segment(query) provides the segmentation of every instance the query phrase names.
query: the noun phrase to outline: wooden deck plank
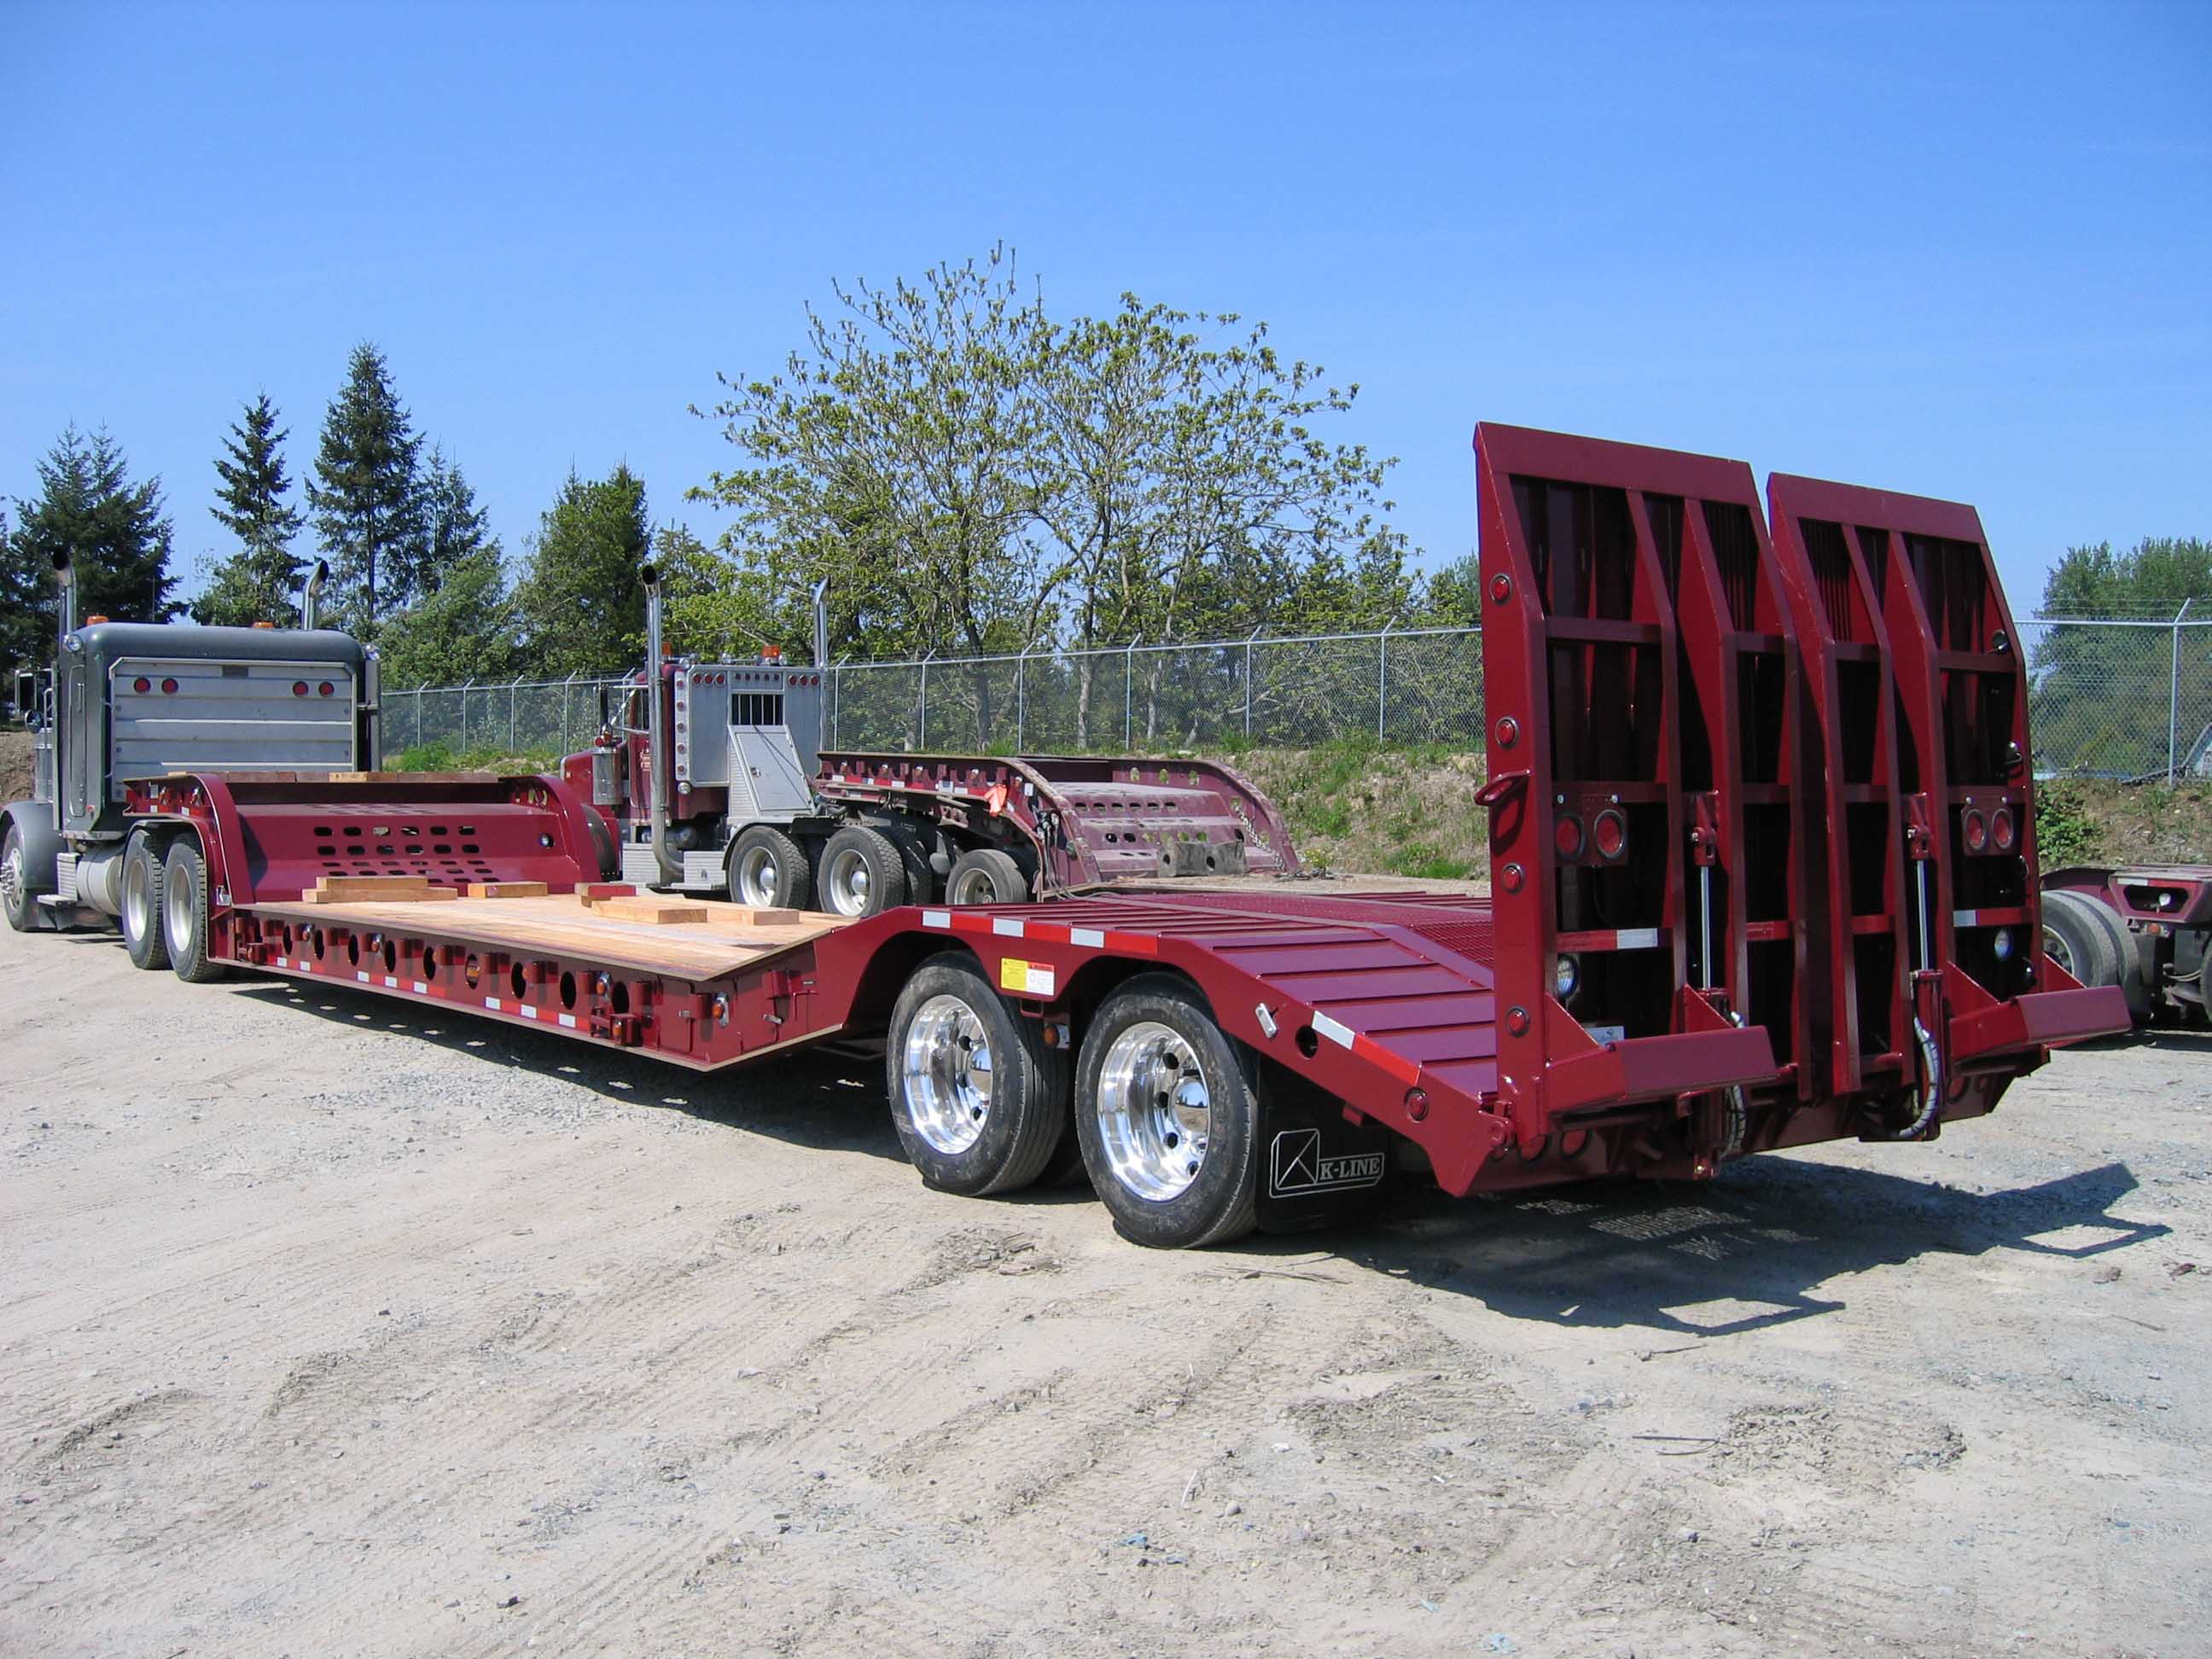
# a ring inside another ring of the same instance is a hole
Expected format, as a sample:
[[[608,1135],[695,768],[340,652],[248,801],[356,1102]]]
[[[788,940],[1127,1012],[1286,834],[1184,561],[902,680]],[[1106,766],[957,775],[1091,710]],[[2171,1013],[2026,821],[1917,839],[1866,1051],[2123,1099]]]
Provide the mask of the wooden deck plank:
[[[535,952],[581,957],[615,967],[697,981],[720,977],[833,932],[848,920],[819,913],[799,913],[792,924],[734,929],[707,924],[665,924],[619,921],[584,908],[573,894],[543,897],[463,898],[438,905],[434,913],[414,902],[270,903],[250,907],[255,914],[331,926],[433,936],[524,956]]]

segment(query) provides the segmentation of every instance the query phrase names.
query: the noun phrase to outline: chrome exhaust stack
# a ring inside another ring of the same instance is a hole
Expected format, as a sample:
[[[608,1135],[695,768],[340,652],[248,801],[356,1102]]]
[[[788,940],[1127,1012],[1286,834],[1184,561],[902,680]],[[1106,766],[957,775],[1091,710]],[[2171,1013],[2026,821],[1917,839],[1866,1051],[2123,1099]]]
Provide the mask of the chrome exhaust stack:
[[[648,563],[640,568],[646,592],[646,669],[643,684],[647,704],[648,763],[643,770],[647,788],[651,845],[663,882],[672,885],[681,884],[684,874],[681,860],[669,849],[668,838],[667,780],[672,773],[662,686],[664,641],[662,598],[657,566]]]
[[[302,629],[311,631],[316,629],[319,595],[330,574],[327,561],[318,559],[303,587],[301,611]]]

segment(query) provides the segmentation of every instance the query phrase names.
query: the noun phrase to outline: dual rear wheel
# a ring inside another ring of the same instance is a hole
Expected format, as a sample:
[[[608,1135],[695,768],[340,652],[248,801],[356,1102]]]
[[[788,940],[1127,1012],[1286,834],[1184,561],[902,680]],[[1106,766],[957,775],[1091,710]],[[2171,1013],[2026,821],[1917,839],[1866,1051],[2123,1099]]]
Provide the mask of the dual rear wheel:
[[[210,983],[227,973],[226,964],[211,956],[205,860],[196,837],[189,833],[175,837],[164,848],[150,835],[136,835],[125,852],[121,879],[118,922],[131,963],[149,971],[168,966],[188,983]]]
[[[774,825],[755,824],[742,831],[731,846],[727,881],[732,900],[754,908],[812,908],[853,919],[865,918],[907,903],[931,903],[936,878],[919,844],[910,836],[861,823],[842,825],[810,854],[794,836]],[[952,905],[1015,903],[1029,899],[1030,883],[1018,862],[1006,852],[994,848],[966,851],[954,862],[945,880],[944,902]]]
[[[1144,975],[1117,988],[1096,1011],[1072,1069],[1063,1052],[1044,1047],[1040,1023],[1023,1016],[988,984],[973,957],[949,952],[928,962],[908,981],[894,1011],[885,1059],[895,1126],[903,1147],[928,1186],[970,1196],[1011,1192],[1080,1168],[1127,1237],[1158,1248],[1187,1248],[1228,1241],[1251,1231],[1256,1216],[1260,1115],[1249,1059],[1220,1030],[1194,988],[1174,975]]]

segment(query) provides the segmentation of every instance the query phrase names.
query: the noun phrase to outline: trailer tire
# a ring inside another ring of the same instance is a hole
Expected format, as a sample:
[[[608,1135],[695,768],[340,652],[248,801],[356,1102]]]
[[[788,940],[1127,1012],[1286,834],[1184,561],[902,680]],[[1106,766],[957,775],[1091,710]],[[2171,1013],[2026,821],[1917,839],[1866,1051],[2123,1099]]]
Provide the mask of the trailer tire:
[[[897,847],[884,834],[863,825],[849,824],[836,831],[822,847],[815,873],[817,899],[823,912],[862,920],[906,903],[906,870]]]
[[[1062,1056],[1043,1046],[1036,1022],[1018,1018],[965,954],[946,953],[925,963],[903,988],[894,1009],[886,1044],[887,1085],[894,1125],[904,1151],[928,1187],[970,1197],[1011,1192],[1033,1184],[1054,1158],[1068,1123],[1066,1068]]]
[[[186,834],[174,842],[167,850],[163,870],[162,927],[171,965],[177,975],[187,983],[209,983],[222,978],[228,970],[227,965],[212,959],[210,951],[210,922],[205,860],[195,837]]]
[[[1077,1064],[1074,1121],[1091,1181],[1125,1238],[1153,1248],[1191,1248],[1228,1242],[1251,1231],[1256,1224],[1260,1150],[1260,1108],[1247,1056],[1219,1028],[1194,988],[1172,975],[1146,975],[1127,981],[1105,1000],[1090,1023]]]
[[[118,921],[130,961],[138,969],[155,971],[171,966],[163,915],[164,871],[161,855],[150,836],[142,832],[133,836],[125,854],[121,877]]]
[[[1030,896],[1028,880],[1012,855],[994,848],[965,851],[955,862],[945,881],[945,899],[951,905],[1001,904],[1027,902]]]
[[[2132,1017],[2138,1022],[2147,1021],[2151,1012],[2153,1000],[2142,969],[2138,940],[2120,913],[2113,907],[2094,899],[2084,899],[2087,910],[2106,933],[2114,952],[2114,982],[2122,989]]]
[[[753,908],[807,909],[811,894],[811,872],[804,852],[793,837],[772,825],[755,824],[742,831],[731,846],[726,873],[731,900]]]
[[[30,876],[30,857],[21,827],[10,821],[0,842],[0,902],[11,929],[20,933],[38,932],[40,926],[39,912]]]
[[[2095,902],[2069,890],[2057,889],[2043,894],[2044,951],[2082,984],[2092,988],[2118,985],[2120,963],[2110,933],[2094,912],[2100,908]]]

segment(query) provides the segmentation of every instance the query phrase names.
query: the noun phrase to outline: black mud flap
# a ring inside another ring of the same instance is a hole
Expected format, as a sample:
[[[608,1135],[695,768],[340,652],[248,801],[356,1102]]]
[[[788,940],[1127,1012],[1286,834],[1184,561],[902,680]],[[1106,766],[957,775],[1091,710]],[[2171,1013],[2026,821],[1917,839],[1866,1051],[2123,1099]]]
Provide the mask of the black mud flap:
[[[1257,1208],[1258,1227],[1277,1234],[1352,1224],[1366,1219],[1382,1199],[1391,1171],[1393,1134],[1369,1119],[1356,1126],[1347,1120],[1341,1103],[1294,1074],[1273,1065],[1262,1065],[1257,1081],[1261,1109],[1261,1154]]]

